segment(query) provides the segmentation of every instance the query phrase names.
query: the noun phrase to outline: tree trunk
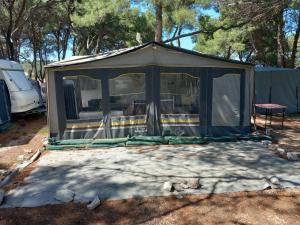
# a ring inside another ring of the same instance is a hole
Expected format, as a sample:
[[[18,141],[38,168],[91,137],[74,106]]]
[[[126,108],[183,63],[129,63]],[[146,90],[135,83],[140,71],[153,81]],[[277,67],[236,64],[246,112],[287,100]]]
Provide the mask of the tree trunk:
[[[157,2],[155,5],[156,22],[155,39],[156,42],[162,42],[162,6],[161,2]]]
[[[294,68],[295,67],[296,57],[298,44],[300,31],[300,16],[299,14],[297,28],[295,33],[292,47],[291,59],[291,63],[290,64],[291,68]]]
[[[285,48],[284,44],[285,44],[284,26],[283,13],[283,9],[278,16],[277,27],[277,66],[280,67],[286,67],[285,52]]]
[[[34,79],[37,80],[38,73],[37,68],[37,50],[36,39],[36,35],[35,24],[32,23],[31,26],[32,37],[32,41],[33,57],[33,65]]]
[[[12,40],[11,42],[11,38],[10,34],[7,34],[6,38],[7,54],[7,55],[10,60],[14,60],[15,59],[14,52],[14,46]]]
[[[252,48],[246,58],[245,62],[250,62],[251,57],[254,50]]]
[[[70,34],[70,27],[69,27],[64,35],[64,37],[62,45],[62,59],[64,60],[66,56],[67,48],[68,50],[68,45]]]
[[[226,53],[225,59],[229,60],[231,56],[231,51],[232,47],[230,45],[227,51],[227,55]]]
[[[61,54],[60,41],[60,31],[54,31],[53,33],[55,37],[56,41],[56,44],[57,58],[59,62],[61,58],[60,56]]]
[[[75,56],[77,52],[77,45],[76,41],[77,41],[76,37],[73,37],[72,48],[72,55]]]
[[[3,46],[0,42],[0,58],[3,58],[1,57],[5,58],[5,51]]]
[[[39,54],[39,66],[40,68],[39,73],[38,80],[42,82],[44,78],[43,76],[44,64],[43,59],[43,55],[41,50],[40,48],[38,52]]]
[[[178,30],[178,36],[180,36],[182,31],[182,26],[180,26]],[[180,39],[177,39],[177,43],[178,47],[181,47],[181,43]]]
[[[14,1],[11,1],[8,6],[9,17],[7,31],[5,36],[7,49],[7,55],[10,60],[14,60],[14,48],[13,43],[11,39],[11,36],[13,28],[13,9]]]
[[[67,50],[68,49],[68,45],[71,34],[72,24],[71,19],[71,15],[74,13],[75,9],[74,4],[75,0],[70,0],[68,3],[68,9],[67,7],[68,17],[68,22],[67,27],[68,25],[67,31],[65,32],[63,44],[62,49],[62,59],[65,59]]]

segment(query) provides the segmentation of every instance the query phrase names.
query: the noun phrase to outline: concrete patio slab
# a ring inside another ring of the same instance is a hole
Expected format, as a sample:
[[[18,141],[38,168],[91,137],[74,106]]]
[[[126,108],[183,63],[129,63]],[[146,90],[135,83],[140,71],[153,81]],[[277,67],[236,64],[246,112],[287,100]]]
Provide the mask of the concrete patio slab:
[[[47,204],[56,204],[61,202],[55,200],[55,194],[61,190],[70,190],[75,193],[74,202],[89,202],[98,194],[101,199],[124,199],[134,197],[161,196],[173,194],[162,189],[163,183],[167,181],[178,182],[188,178],[200,178],[201,188],[196,190],[188,189],[174,194],[203,193],[216,193],[257,190],[261,190],[264,186],[266,177],[276,176],[280,178],[283,187],[300,187],[300,162],[290,162],[276,156],[261,143],[248,141],[229,143],[212,143],[200,146],[192,145],[168,146],[148,146],[129,148],[122,147],[109,149],[101,149],[74,151],[53,151],[43,156],[38,162],[36,167],[26,179],[26,184],[8,192],[2,207],[32,207]]]

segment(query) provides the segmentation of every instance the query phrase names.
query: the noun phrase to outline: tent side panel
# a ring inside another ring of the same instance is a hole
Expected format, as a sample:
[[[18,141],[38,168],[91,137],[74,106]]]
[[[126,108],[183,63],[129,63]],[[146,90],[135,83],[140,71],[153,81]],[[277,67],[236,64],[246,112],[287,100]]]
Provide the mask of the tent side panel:
[[[287,112],[292,113],[298,112],[297,111],[297,96],[296,92],[297,86],[297,80],[300,80],[300,74],[299,72],[298,74],[296,70],[291,70],[287,71],[283,71],[285,72],[277,71],[272,71],[272,79],[271,83],[272,89],[272,102],[275,103],[285,105],[288,107]]]
[[[251,124],[252,107],[253,103],[254,87],[254,70],[251,68],[245,70],[245,95],[244,102],[245,100],[244,107],[244,115],[243,126],[250,126]]]
[[[48,113],[47,111],[48,117],[48,124],[50,135],[50,137],[56,137],[58,133],[59,129],[58,128],[58,107],[56,97],[56,91],[55,80],[55,76],[53,71],[48,71],[47,74],[47,102],[48,108],[47,106]]]
[[[255,72],[255,103],[258,104],[269,103],[271,99],[271,72],[269,71],[266,71],[262,72]]]
[[[208,108],[209,108],[208,123],[209,128],[208,131],[208,135],[217,136],[224,135],[228,135],[236,133],[245,133],[250,131],[250,115],[249,111],[250,103],[250,96],[249,92],[251,87],[245,70],[237,69],[211,69],[209,81],[211,96],[208,96]],[[210,114],[212,118],[209,118]]]
[[[271,70],[263,70],[255,72],[255,91],[256,103],[268,103],[270,102],[287,106],[288,107],[287,112],[292,113],[299,112],[299,106],[300,74],[300,70],[288,69],[275,69]]]

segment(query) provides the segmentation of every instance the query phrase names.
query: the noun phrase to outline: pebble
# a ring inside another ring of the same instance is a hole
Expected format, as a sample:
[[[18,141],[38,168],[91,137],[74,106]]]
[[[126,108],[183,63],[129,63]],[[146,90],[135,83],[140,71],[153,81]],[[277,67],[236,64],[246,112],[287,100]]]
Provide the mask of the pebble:
[[[163,190],[170,192],[172,192],[174,187],[173,186],[172,182],[168,181],[166,182],[164,182],[163,186]]]
[[[23,161],[25,158],[25,156],[23,155],[18,155],[17,158],[18,161]]]
[[[183,191],[183,190],[188,188],[188,186],[182,183],[176,183],[174,184],[173,185],[174,189],[177,191]]]
[[[270,181],[272,184],[279,185],[280,183],[279,178],[275,176],[272,176],[270,179]]]
[[[188,178],[185,182],[185,184],[188,188],[193,189],[198,189],[200,186],[200,179],[198,178],[190,178],[189,180]]]
[[[271,145],[273,143],[271,141],[267,140],[263,140],[262,143],[264,145]]]
[[[100,198],[99,200],[99,196],[96,196],[93,201],[89,204],[87,206],[88,209],[92,210],[98,207],[101,203]]]
[[[28,154],[33,153],[33,150],[29,149],[25,149],[24,151]]]
[[[8,171],[4,169],[0,169],[0,173],[1,175],[7,173]]]
[[[282,155],[284,155],[286,153],[285,149],[281,148],[277,148],[277,152]]]
[[[288,152],[287,155],[288,160],[294,161],[298,161],[299,159],[298,155],[297,154],[292,152]]]
[[[61,190],[57,191],[55,195],[55,199],[62,202],[67,203],[72,201],[74,197],[75,193],[73,191],[66,189],[65,190]]]

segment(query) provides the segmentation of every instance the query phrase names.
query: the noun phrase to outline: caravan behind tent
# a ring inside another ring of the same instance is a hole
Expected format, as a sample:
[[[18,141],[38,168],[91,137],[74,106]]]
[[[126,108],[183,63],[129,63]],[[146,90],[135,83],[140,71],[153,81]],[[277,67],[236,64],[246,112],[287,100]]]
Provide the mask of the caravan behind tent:
[[[3,80],[9,92],[11,107],[11,113],[17,113],[26,112],[39,107],[41,104],[38,92],[36,90],[32,85],[30,81],[25,77],[24,71],[22,67],[19,63],[7,60],[0,60],[0,80]]]

